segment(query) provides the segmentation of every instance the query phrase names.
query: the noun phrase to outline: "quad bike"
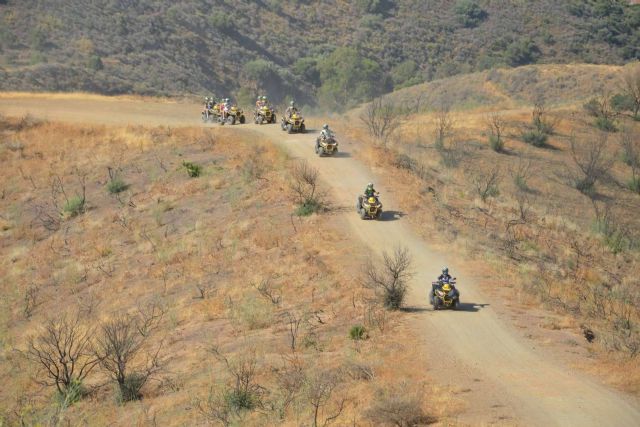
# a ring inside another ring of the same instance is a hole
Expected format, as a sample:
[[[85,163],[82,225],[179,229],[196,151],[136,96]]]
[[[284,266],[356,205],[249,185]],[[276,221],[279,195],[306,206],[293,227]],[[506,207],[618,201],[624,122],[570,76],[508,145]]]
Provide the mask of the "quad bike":
[[[276,116],[274,111],[270,107],[266,106],[262,106],[254,112],[254,122],[257,124],[272,123],[276,123]]]
[[[213,107],[209,108],[203,110],[202,115],[202,121],[206,123],[207,122],[212,122],[219,121],[219,117],[221,116],[220,110],[220,106],[216,103]]]
[[[281,125],[282,130],[290,134],[294,132],[305,133],[306,130],[304,122],[304,118],[298,113],[294,113],[289,117],[282,116]]]
[[[237,123],[244,124],[245,122],[245,117],[242,109],[232,105],[226,113],[226,117],[227,118],[223,119],[222,114],[217,120],[222,124],[226,124],[233,125]]]
[[[373,196],[369,197],[362,195],[358,196],[356,209],[362,219],[379,219],[382,213],[382,205],[377,197]]]
[[[327,138],[323,138],[319,137],[316,140],[315,151],[318,156],[322,156],[324,154],[328,155],[332,155],[338,152],[338,142],[333,135]]]
[[[430,301],[434,308],[434,310],[442,309],[455,309],[459,307],[460,301],[460,294],[455,285],[455,279],[448,282],[451,286],[451,288],[448,292],[443,290],[444,283],[440,281],[436,282],[432,282],[432,287],[430,295]]]

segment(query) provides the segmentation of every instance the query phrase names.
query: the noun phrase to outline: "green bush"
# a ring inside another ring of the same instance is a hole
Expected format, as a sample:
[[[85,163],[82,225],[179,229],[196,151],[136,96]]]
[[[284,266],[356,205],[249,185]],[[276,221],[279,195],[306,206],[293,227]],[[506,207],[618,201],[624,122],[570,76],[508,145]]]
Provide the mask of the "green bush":
[[[489,143],[492,150],[499,153],[503,151],[504,147],[504,143],[502,139],[496,135],[490,135],[489,138]]]
[[[85,396],[86,396],[87,392],[81,381],[75,378],[64,391],[64,393],[56,392],[56,400],[59,407],[66,408],[79,401]]]
[[[141,395],[140,391],[146,382],[147,378],[145,375],[137,373],[133,373],[126,376],[122,384],[118,384],[116,398],[117,402],[121,404],[124,403],[141,399]]]
[[[77,195],[72,197],[66,201],[63,207],[63,216],[68,217],[74,217],[84,212],[85,204],[85,199]]]
[[[526,37],[525,39],[517,40],[511,43],[507,48],[505,52],[505,59],[508,64],[512,66],[520,66],[536,62],[540,55],[540,50],[532,39]]]
[[[187,171],[188,174],[190,178],[199,177],[202,171],[202,167],[200,165],[190,162],[183,161],[183,166]]]
[[[636,193],[640,194],[640,177],[633,177],[628,183],[628,188],[632,191]]]
[[[634,111],[635,105],[633,98],[627,94],[616,94],[610,98],[611,107],[617,112],[630,111]]]
[[[315,200],[308,200],[303,203],[299,205],[296,211],[296,215],[301,216],[310,216],[311,214],[320,212],[323,208],[323,205],[319,201]]]
[[[582,193],[590,197],[594,195],[595,193],[595,183],[592,179],[584,178],[585,179],[580,179],[575,182],[575,188]]]
[[[231,31],[234,27],[234,23],[232,19],[228,14],[223,11],[218,11],[220,12],[215,12],[210,16],[209,21],[210,23],[215,29],[224,33]]]
[[[455,11],[457,19],[463,26],[470,28],[478,26],[487,16],[487,12],[480,7],[476,1],[472,0],[458,0],[455,7]]]
[[[241,389],[232,389],[234,390],[229,390],[224,394],[224,398],[228,406],[236,411],[247,410],[251,410],[255,409],[258,405],[260,401],[259,397],[250,391]]]
[[[88,60],[87,63],[87,67],[95,71],[103,70],[104,66],[102,61],[99,55],[91,55]]]
[[[352,340],[363,340],[367,338],[367,332],[365,327],[361,325],[353,325],[349,331],[349,335]]]
[[[602,117],[597,117],[594,123],[595,126],[599,129],[606,132],[615,132],[617,131],[617,127],[614,120],[607,117],[604,117],[600,116]]]
[[[547,134],[537,129],[533,130],[527,131],[521,135],[523,141],[528,144],[532,145],[536,147],[543,147],[547,144],[548,138]]]
[[[115,177],[108,182],[107,187],[108,192],[112,194],[116,194],[124,191],[128,189],[129,185],[123,181],[120,177]]]

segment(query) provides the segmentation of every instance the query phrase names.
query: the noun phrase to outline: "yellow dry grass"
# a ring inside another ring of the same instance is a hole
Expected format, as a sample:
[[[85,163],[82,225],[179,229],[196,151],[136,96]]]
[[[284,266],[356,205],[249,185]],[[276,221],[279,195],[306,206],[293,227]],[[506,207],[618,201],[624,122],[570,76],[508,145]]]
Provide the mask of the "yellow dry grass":
[[[596,363],[587,363],[587,370],[607,373],[602,376],[620,388],[637,394],[640,383],[640,371],[634,351],[640,317],[637,302],[640,289],[637,274],[640,264],[639,244],[640,240],[640,197],[625,187],[631,175],[630,168],[620,160],[620,133],[609,134],[606,156],[615,160],[606,177],[598,183],[595,202],[576,190],[568,180],[577,173],[569,144],[573,135],[581,148],[590,139],[600,135],[582,109],[582,103],[570,99],[560,107],[549,108],[548,116],[558,121],[546,148],[536,148],[522,142],[520,135],[531,121],[532,106],[505,104],[451,110],[453,129],[444,147],[463,152],[457,167],[445,167],[434,144],[437,112],[409,115],[387,149],[377,146],[362,127],[353,125],[354,121],[341,123],[338,130],[352,141],[368,141],[367,146],[360,146],[359,156],[377,170],[384,171],[386,181],[394,190],[397,200],[417,231],[435,247],[439,247],[478,277],[489,278],[480,282],[488,291],[496,287],[510,290],[506,295],[533,309],[541,307],[572,318],[557,329],[541,326],[543,336],[552,336],[551,330],[569,330],[580,342],[580,348],[598,355]],[[627,235],[633,247],[616,254],[594,228],[594,202],[602,209],[609,204],[617,222]],[[487,118],[491,112],[497,112],[506,122],[505,153],[496,153],[489,148]],[[496,168],[499,172],[498,194],[482,202],[474,187],[473,179]],[[529,164],[528,189],[520,189],[513,180],[519,164]],[[575,66],[546,66],[538,68],[543,75],[563,72]],[[582,337],[581,325],[594,331],[597,338],[595,344],[588,344]],[[629,127],[636,135],[640,133],[640,125],[622,116],[618,125]],[[415,162],[412,171],[398,163],[398,154],[407,155]],[[593,67],[596,72],[618,72],[621,67]],[[598,287],[614,290],[605,299],[599,300]],[[634,325],[628,331],[618,329],[627,319]],[[555,340],[567,338],[556,334]],[[584,360],[574,362],[584,366]]]
[[[406,327],[397,313],[388,314],[383,328],[367,322],[367,295],[357,281],[361,262],[367,254],[358,252],[339,223],[316,216],[300,218],[290,215],[294,208],[288,196],[288,156],[251,134],[241,138],[226,129],[94,126],[53,123],[24,123],[14,119],[3,122],[0,180],[3,184],[0,267],[2,302],[0,306],[0,423],[37,425],[59,415],[72,424],[127,426],[216,424],[196,409],[212,390],[226,389],[231,380],[222,363],[210,352],[215,346],[232,361],[253,352],[257,355],[257,382],[266,389],[265,402],[276,404],[280,391],[274,371],[298,359],[308,379],[318,372],[331,371],[340,377],[338,387],[320,415],[327,418],[346,399],[339,423],[368,423],[365,414],[377,391],[400,383],[408,392],[420,396],[424,412],[445,420],[464,404],[448,391],[436,390],[419,367],[422,359],[414,331]],[[45,320],[65,312],[78,313],[89,328],[123,313],[132,313],[154,302],[166,311],[147,344],[149,349],[161,345],[162,371],[142,389],[143,400],[122,405],[115,402],[112,382],[98,368],[85,383],[95,388],[88,397],[62,411],[55,405],[52,388],[39,386],[32,380],[45,374],[15,350],[24,350],[28,336],[36,334]],[[280,414],[268,404],[259,412],[247,413],[235,422],[244,425],[297,425],[311,422],[311,410],[304,386],[290,407]],[[58,213],[66,195],[52,192],[52,184],[59,178],[68,198],[81,190],[79,177],[86,177],[86,211],[75,217],[61,220]],[[287,312],[303,318],[295,351],[291,351]],[[117,196],[107,193],[108,167],[130,186]],[[357,323],[367,326],[369,339],[358,343],[349,339],[349,328]],[[181,164],[185,160],[201,164],[203,172],[199,178],[189,178]],[[275,305],[255,288],[265,281],[282,300]],[[27,289],[36,288],[36,299],[27,311]],[[43,212],[60,221],[53,227],[45,221]]]

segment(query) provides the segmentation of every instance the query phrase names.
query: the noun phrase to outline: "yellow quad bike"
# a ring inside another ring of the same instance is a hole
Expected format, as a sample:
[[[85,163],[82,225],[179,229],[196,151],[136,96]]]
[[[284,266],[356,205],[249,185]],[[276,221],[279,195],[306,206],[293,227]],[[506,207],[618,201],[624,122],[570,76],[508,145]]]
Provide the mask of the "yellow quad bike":
[[[446,288],[444,282],[432,282],[432,290],[430,294],[430,301],[433,306],[434,310],[445,309],[458,309],[460,302],[460,294],[455,285],[455,278],[446,283],[450,285]]]
[[[319,137],[316,140],[315,151],[318,156],[329,155],[333,155],[338,152],[338,142],[333,135],[327,138],[323,138]]]
[[[356,208],[359,214],[361,219],[380,219],[382,212],[382,205],[377,197],[373,196],[369,197],[363,195],[359,195]]]
[[[272,123],[276,123],[276,116],[274,111],[270,107],[266,106],[262,106],[254,112],[254,120],[256,124]]]
[[[210,108],[208,108],[202,111],[202,121],[206,123],[207,122],[213,122],[218,121],[219,118],[221,114],[220,112],[220,108],[219,104],[215,104]]]
[[[304,123],[304,118],[298,113],[294,113],[289,117],[282,116],[281,125],[282,130],[287,132],[289,134],[296,132],[303,133],[307,132]]]
[[[242,109],[234,105],[229,110],[225,121],[224,122],[221,115],[219,120],[221,124],[224,124],[225,122],[230,125],[233,125],[238,123],[243,124],[245,123],[245,117]]]

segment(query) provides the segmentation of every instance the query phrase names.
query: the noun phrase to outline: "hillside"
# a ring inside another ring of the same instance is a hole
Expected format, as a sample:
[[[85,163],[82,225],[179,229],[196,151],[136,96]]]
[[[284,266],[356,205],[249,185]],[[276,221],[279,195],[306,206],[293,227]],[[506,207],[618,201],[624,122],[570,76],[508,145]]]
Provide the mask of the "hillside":
[[[266,91],[277,101],[290,96],[310,105],[319,100],[323,106],[340,107],[397,88],[445,76],[495,67],[557,62],[620,63],[640,58],[640,7],[621,0],[557,1],[545,0],[533,3],[520,1],[456,0],[429,1],[407,0],[311,1],[293,0],[271,1],[149,1],[129,2],[109,1],[99,4],[85,0],[51,1],[0,1],[0,90],[90,91],[108,94],[131,93],[159,95],[229,93],[248,101],[258,89]]]

